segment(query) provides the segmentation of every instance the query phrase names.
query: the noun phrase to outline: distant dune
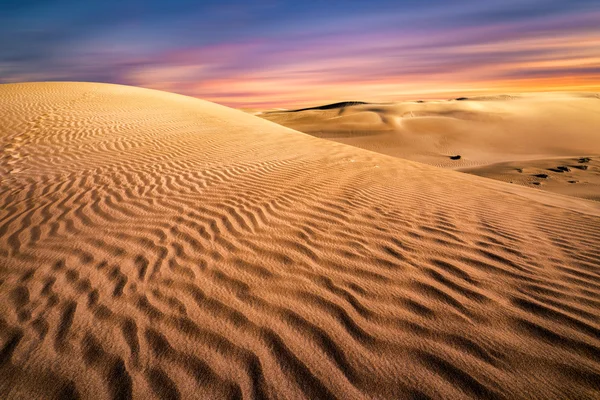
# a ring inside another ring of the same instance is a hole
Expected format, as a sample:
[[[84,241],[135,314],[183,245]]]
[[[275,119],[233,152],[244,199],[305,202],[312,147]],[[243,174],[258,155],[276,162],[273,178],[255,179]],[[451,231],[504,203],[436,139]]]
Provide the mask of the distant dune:
[[[339,109],[359,105],[364,105],[369,103],[358,101],[347,101],[335,103],[319,106],[292,110],[288,110],[288,112],[296,112],[312,110],[324,110]]]
[[[80,83],[0,84],[0,392],[2,399],[240,399],[599,399],[600,393],[600,204],[379,154],[299,133],[245,113],[200,100],[152,90],[113,85]],[[392,155],[420,154],[417,159],[439,165],[464,167],[529,156],[534,145],[540,156],[598,154],[593,98],[541,99],[523,99],[344,107],[340,109],[271,114],[274,120],[284,115],[300,129],[327,115],[323,136],[377,150],[366,143],[371,136],[380,137],[381,151]],[[534,105],[542,100],[549,103],[550,122]],[[362,126],[378,126],[368,134],[349,134]],[[447,159],[458,152],[460,160]],[[524,137],[532,129],[539,134]]]
[[[384,154],[446,168],[456,169],[463,168],[465,172],[590,199],[600,200],[600,169],[593,165],[585,172],[564,178],[568,173],[554,179],[554,173],[550,178],[551,184],[535,184],[523,174],[516,177],[507,176],[505,169],[497,170],[491,164],[509,163],[513,169],[546,169],[555,167],[553,159],[600,155],[600,95],[592,93],[540,93],[515,96],[506,95],[455,99],[447,101],[408,102],[381,104],[358,104],[354,102],[335,103],[340,107],[323,106],[287,111],[283,110],[262,112],[259,116],[269,120],[312,135]],[[484,172],[476,167],[486,167]]]

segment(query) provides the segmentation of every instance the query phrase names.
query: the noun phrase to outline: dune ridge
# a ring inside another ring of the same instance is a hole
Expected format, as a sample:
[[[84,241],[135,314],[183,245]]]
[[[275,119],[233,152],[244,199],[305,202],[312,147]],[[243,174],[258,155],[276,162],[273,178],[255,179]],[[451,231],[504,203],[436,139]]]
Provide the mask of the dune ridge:
[[[244,113],[197,99],[145,89],[92,83],[1,84],[0,167],[0,391],[6,399],[32,398],[289,399],[411,399],[598,398],[600,394],[600,208],[593,202],[528,189],[379,154],[312,137]]]

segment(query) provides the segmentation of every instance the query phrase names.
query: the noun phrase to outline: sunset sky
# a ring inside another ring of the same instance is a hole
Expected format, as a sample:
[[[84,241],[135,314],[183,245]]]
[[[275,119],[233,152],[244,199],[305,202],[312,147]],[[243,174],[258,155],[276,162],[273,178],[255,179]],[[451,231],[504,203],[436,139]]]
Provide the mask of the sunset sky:
[[[547,90],[600,91],[600,0],[416,0],[330,1],[232,0],[210,1],[184,0],[111,0],[95,1],[73,0],[7,0],[0,4],[0,83],[53,80],[109,82],[147,87],[189,95],[231,106],[252,108],[305,106],[345,100],[384,101],[411,99],[446,98],[463,95]]]

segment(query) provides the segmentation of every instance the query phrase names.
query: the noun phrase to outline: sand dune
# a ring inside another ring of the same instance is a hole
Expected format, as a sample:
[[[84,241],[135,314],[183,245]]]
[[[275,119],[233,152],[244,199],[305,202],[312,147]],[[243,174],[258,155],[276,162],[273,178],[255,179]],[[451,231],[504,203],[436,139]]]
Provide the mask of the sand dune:
[[[528,167],[543,168],[547,159],[589,156],[600,156],[600,136],[597,128],[600,124],[600,99],[598,94],[539,93],[510,96],[479,97],[446,101],[409,102],[385,104],[356,104],[360,102],[337,103],[325,108],[318,107],[287,111],[283,110],[267,111],[257,114],[263,118],[315,136],[389,155],[451,169],[462,169],[467,172],[474,172],[478,166],[488,166],[485,176],[495,178],[504,175],[501,171],[492,171],[492,164],[526,161]],[[561,193],[586,194],[590,190],[575,190],[567,184],[554,184],[538,188]],[[459,154],[461,159],[450,159]],[[600,196],[600,192],[596,190],[594,196]],[[514,183],[522,183],[515,178]]]
[[[597,399],[600,395],[600,211],[597,203],[534,190],[370,152],[296,132],[242,112],[187,97],[150,90],[104,84],[48,83],[0,85],[0,394],[7,399],[54,398],[125,399],[130,398],[419,399]],[[559,145],[579,154],[586,145],[584,131],[580,141],[554,136],[547,138],[544,153]],[[440,143],[431,159],[459,151],[466,156],[463,166],[475,161],[467,150],[450,142]],[[364,111],[341,116],[369,121],[386,114]],[[420,127],[435,126],[438,117],[398,121]],[[485,123],[457,118],[457,125]],[[581,109],[598,99],[581,99]],[[466,101],[462,113],[476,113]]]
[[[570,196],[578,197],[596,201],[600,201],[600,157],[577,157],[575,158],[544,159],[499,163],[486,166],[458,169],[461,171],[485,177],[542,189]]]

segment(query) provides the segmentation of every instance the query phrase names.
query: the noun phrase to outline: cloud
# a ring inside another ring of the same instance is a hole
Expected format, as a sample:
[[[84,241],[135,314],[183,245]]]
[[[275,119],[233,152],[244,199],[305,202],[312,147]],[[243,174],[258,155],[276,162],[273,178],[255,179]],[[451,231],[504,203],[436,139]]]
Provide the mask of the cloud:
[[[85,80],[138,85],[196,96],[234,106],[305,105],[350,99],[377,101],[425,96],[442,96],[468,91],[539,90],[544,88],[596,90],[600,68],[600,7],[596,1],[516,0],[482,2],[471,0],[418,2],[414,1],[372,1],[318,2],[310,0],[292,3],[276,1],[246,2],[227,0],[221,2],[163,1],[129,2],[80,2],[61,0],[53,5],[46,1],[30,1],[27,8],[12,3],[4,17],[0,17],[0,82],[27,80]]]

